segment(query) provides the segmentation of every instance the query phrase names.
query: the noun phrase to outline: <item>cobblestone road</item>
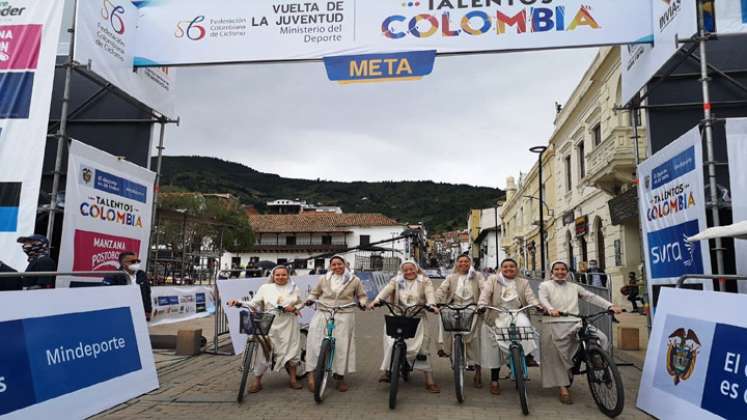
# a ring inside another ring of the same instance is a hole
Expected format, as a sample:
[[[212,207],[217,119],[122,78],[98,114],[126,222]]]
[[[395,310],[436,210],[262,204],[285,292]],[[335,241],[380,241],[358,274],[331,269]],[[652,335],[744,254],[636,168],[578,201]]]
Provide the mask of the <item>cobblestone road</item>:
[[[96,417],[102,419],[280,419],[338,419],[387,418],[412,420],[423,419],[465,420],[470,419],[522,419],[516,394],[510,381],[502,380],[503,395],[493,397],[486,388],[477,389],[467,386],[465,403],[460,405],[456,402],[448,359],[436,359],[433,366],[436,379],[442,388],[442,394],[429,394],[424,391],[422,374],[417,373],[409,383],[401,385],[397,410],[388,410],[388,387],[377,383],[382,352],[383,311],[359,313],[357,329],[358,372],[347,377],[351,389],[345,394],[330,389],[323,404],[317,406],[308,390],[292,390],[287,387],[287,376],[278,374],[267,375],[263,382],[264,390],[258,394],[248,395],[242,405],[236,404],[236,392],[238,388],[240,358],[236,356],[218,356],[206,354],[186,359],[159,355],[158,362],[160,389],[119,406]],[[555,390],[542,390],[538,368],[532,368],[530,374],[529,393],[531,414],[529,418],[578,420],[604,418],[595,406],[584,378],[579,378],[572,389],[575,405],[565,406],[560,404]],[[621,419],[651,418],[634,407],[641,372],[636,367],[625,366],[620,368],[626,388],[626,406]],[[435,329],[435,319],[430,319],[431,324]]]

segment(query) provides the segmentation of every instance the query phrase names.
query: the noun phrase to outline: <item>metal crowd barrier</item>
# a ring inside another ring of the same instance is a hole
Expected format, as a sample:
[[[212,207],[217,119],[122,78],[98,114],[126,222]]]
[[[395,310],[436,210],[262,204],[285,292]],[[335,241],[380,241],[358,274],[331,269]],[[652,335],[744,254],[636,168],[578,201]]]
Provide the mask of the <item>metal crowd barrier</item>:
[[[747,281],[747,276],[735,275],[717,275],[695,274],[687,274],[689,275],[684,275],[679,278],[676,285],[677,288],[681,288],[687,280],[691,279],[710,280],[719,280],[721,288],[721,290],[725,290],[725,282],[728,280],[743,281]]]
[[[609,349],[610,355],[614,356],[614,339],[613,322],[611,317],[606,316],[595,319],[592,323],[598,330],[606,335],[609,341]],[[580,283],[576,283],[588,291],[612,303],[612,290],[609,288],[602,288]],[[581,315],[585,315],[601,311],[605,309],[580,299],[579,300],[579,310]],[[530,286],[534,292],[536,296],[539,296],[539,285],[545,280],[533,279],[529,279]]]
[[[88,271],[68,272],[49,271],[45,272],[4,272],[0,273],[0,278],[39,277],[73,276],[80,277],[104,277],[124,274],[122,271]]]

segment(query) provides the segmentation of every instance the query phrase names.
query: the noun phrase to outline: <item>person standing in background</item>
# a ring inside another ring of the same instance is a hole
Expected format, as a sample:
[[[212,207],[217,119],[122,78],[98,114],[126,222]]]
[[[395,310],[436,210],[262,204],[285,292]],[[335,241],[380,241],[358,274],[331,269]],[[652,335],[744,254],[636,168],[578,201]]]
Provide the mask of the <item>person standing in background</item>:
[[[120,254],[118,260],[120,265],[119,269],[123,273],[110,277],[104,278],[103,283],[106,285],[131,285],[136,284],[140,288],[146,320],[150,321],[152,310],[151,293],[151,289],[147,275],[142,269],[141,262],[135,253],[127,251]]]
[[[25,270],[26,273],[33,272],[54,272],[57,268],[57,264],[50,256],[49,240],[45,236],[36,234],[26,237],[20,237],[16,240],[22,247],[23,251],[28,257],[28,264]],[[0,279],[0,290],[26,290],[54,288],[56,276],[42,276],[22,277],[20,276],[9,279]],[[0,261],[0,272],[16,272],[18,271]]]

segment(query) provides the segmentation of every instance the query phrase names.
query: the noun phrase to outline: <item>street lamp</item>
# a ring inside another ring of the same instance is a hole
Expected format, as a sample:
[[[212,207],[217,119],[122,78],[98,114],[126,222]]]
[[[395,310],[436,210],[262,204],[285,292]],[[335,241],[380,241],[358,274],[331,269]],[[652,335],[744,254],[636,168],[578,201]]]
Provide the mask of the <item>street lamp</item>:
[[[542,157],[547,148],[546,146],[534,146],[529,149],[530,152],[538,154],[539,199],[540,203],[539,208],[539,223],[540,245],[541,276],[544,278],[544,273],[546,265],[545,256],[545,235],[543,209],[544,198],[543,183],[543,168]]]

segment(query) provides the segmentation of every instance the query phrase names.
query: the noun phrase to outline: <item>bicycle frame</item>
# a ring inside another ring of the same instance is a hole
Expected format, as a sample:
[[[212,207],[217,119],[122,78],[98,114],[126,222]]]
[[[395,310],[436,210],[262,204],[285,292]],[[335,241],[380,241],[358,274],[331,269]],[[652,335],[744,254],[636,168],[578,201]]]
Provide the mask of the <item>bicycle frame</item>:
[[[320,301],[313,302],[321,306],[330,311],[330,316],[326,323],[326,334],[322,341],[329,341],[331,345],[331,351],[330,356],[325,367],[327,371],[331,371],[333,362],[335,357],[336,347],[336,341],[333,334],[335,329],[335,317],[337,312],[341,310],[353,307],[358,306],[356,303],[352,303],[340,306],[333,306],[327,305]]]
[[[516,310],[511,310],[502,307],[482,306],[481,308],[489,309],[500,313],[509,315],[511,319],[509,327],[509,337],[510,341],[509,348],[509,355],[512,349],[517,348],[520,350],[522,364],[524,375],[524,379],[528,379],[528,366],[525,359],[525,353],[521,343],[519,331],[516,322],[519,313],[521,313],[535,307],[534,305],[529,305]],[[513,363],[513,361],[509,356],[508,363],[511,373],[511,378],[516,379],[516,368]]]

